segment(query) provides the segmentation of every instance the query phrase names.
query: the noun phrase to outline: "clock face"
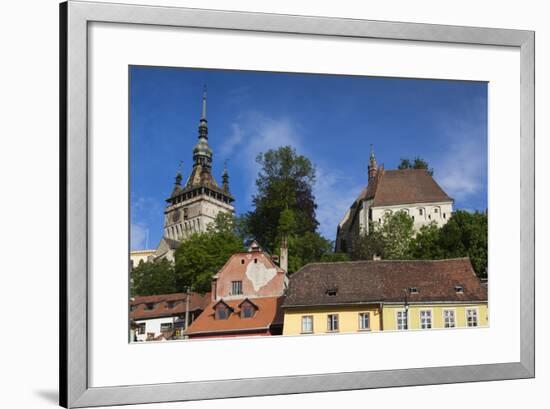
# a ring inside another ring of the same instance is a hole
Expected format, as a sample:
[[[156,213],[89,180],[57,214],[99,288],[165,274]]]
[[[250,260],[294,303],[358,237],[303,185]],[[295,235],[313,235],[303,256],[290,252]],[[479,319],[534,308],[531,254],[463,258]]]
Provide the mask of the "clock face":
[[[177,222],[180,218],[180,211],[181,210],[177,209],[173,212],[172,216],[172,220],[173,222]]]

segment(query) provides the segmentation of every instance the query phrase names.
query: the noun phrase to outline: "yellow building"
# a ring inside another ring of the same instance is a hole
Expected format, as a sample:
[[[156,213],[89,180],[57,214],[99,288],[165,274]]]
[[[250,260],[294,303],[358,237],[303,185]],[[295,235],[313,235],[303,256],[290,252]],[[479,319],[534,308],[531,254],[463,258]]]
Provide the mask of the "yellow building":
[[[483,327],[488,325],[487,291],[475,274],[468,258],[436,260],[393,261],[387,260],[308,264],[291,276],[287,296],[283,305],[284,313],[283,335],[364,332],[386,330]]]

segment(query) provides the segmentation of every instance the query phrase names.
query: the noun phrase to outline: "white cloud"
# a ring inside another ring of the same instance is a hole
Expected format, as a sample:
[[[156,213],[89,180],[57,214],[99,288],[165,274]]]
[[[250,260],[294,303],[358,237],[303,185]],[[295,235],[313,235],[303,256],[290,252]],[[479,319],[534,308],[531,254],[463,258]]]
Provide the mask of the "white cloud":
[[[278,118],[270,118],[260,113],[251,111],[240,115],[237,121],[232,124],[232,132],[221,147],[220,152],[222,158],[229,158],[233,166],[238,166],[244,169],[248,177],[247,201],[256,191],[255,181],[260,168],[256,161],[257,154],[283,146],[290,145],[301,152],[301,138],[298,132],[296,124],[286,117]]]
[[[350,179],[336,169],[329,169],[321,163],[317,162],[315,156],[303,141],[299,124],[286,117],[272,118],[257,112],[249,112],[239,116],[238,122],[232,124],[232,132],[220,150],[222,157],[232,157],[233,166],[243,167],[248,178],[245,182],[248,186],[246,198],[239,198],[239,200],[251,200],[251,196],[256,192],[255,181],[260,168],[255,159],[259,153],[282,146],[289,145],[295,148],[297,152],[310,158],[315,165],[317,180],[313,190],[318,206],[316,214],[320,224],[319,230],[322,235],[331,239],[335,238],[337,225],[349,207],[358,195],[363,186],[354,185]]]
[[[130,245],[132,250],[137,250],[150,248],[151,244],[149,237],[149,223],[154,223],[160,217],[160,222],[162,222],[162,215],[163,208],[159,201],[155,199],[147,197],[140,197],[132,200],[130,212],[131,217],[130,234]]]
[[[322,166],[317,166],[317,181],[314,188],[314,193],[318,203],[317,218],[320,224],[319,231],[323,236],[332,240],[335,240],[337,226],[350,206],[360,193],[364,186],[355,184],[346,176],[336,169],[332,169],[328,172]]]
[[[147,243],[148,235],[148,228],[144,224],[140,223],[132,223],[130,233],[130,241],[131,249],[134,250],[146,249],[149,243]]]
[[[459,200],[466,200],[483,190],[484,177],[487,165],[486,130],[483,122],[469,121],[454,121],[446,124],[441,130],[448,141],[446,152],[434,161],[435,177],[445,191],[453,198]]]

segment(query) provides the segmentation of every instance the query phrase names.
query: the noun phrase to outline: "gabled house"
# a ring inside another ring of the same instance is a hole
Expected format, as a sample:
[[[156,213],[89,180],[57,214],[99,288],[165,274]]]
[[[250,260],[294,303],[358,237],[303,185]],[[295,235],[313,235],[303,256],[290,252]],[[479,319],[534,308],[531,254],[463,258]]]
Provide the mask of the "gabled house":
[[[288,282],[286,272],[274,262],[270,255],[263,251],[255,241],[247,251],[233,254],[226,263],[213,278],[210,304],[206,307],[204,311],[190,326],[186,334],[191,338],[262,335],[280,335],[282,332],[283,316],[281,308],[284,292]]]

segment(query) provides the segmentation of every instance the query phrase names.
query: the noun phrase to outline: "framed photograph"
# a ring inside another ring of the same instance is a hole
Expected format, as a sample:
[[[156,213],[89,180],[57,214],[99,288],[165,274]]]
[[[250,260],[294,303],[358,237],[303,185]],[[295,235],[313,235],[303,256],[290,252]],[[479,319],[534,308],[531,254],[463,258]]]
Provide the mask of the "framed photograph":
[[[534,32],[512,30],[69,1],[60,5],[61,144],[60,404],[65,407],[85,407],[527,378],[534,378]]]

